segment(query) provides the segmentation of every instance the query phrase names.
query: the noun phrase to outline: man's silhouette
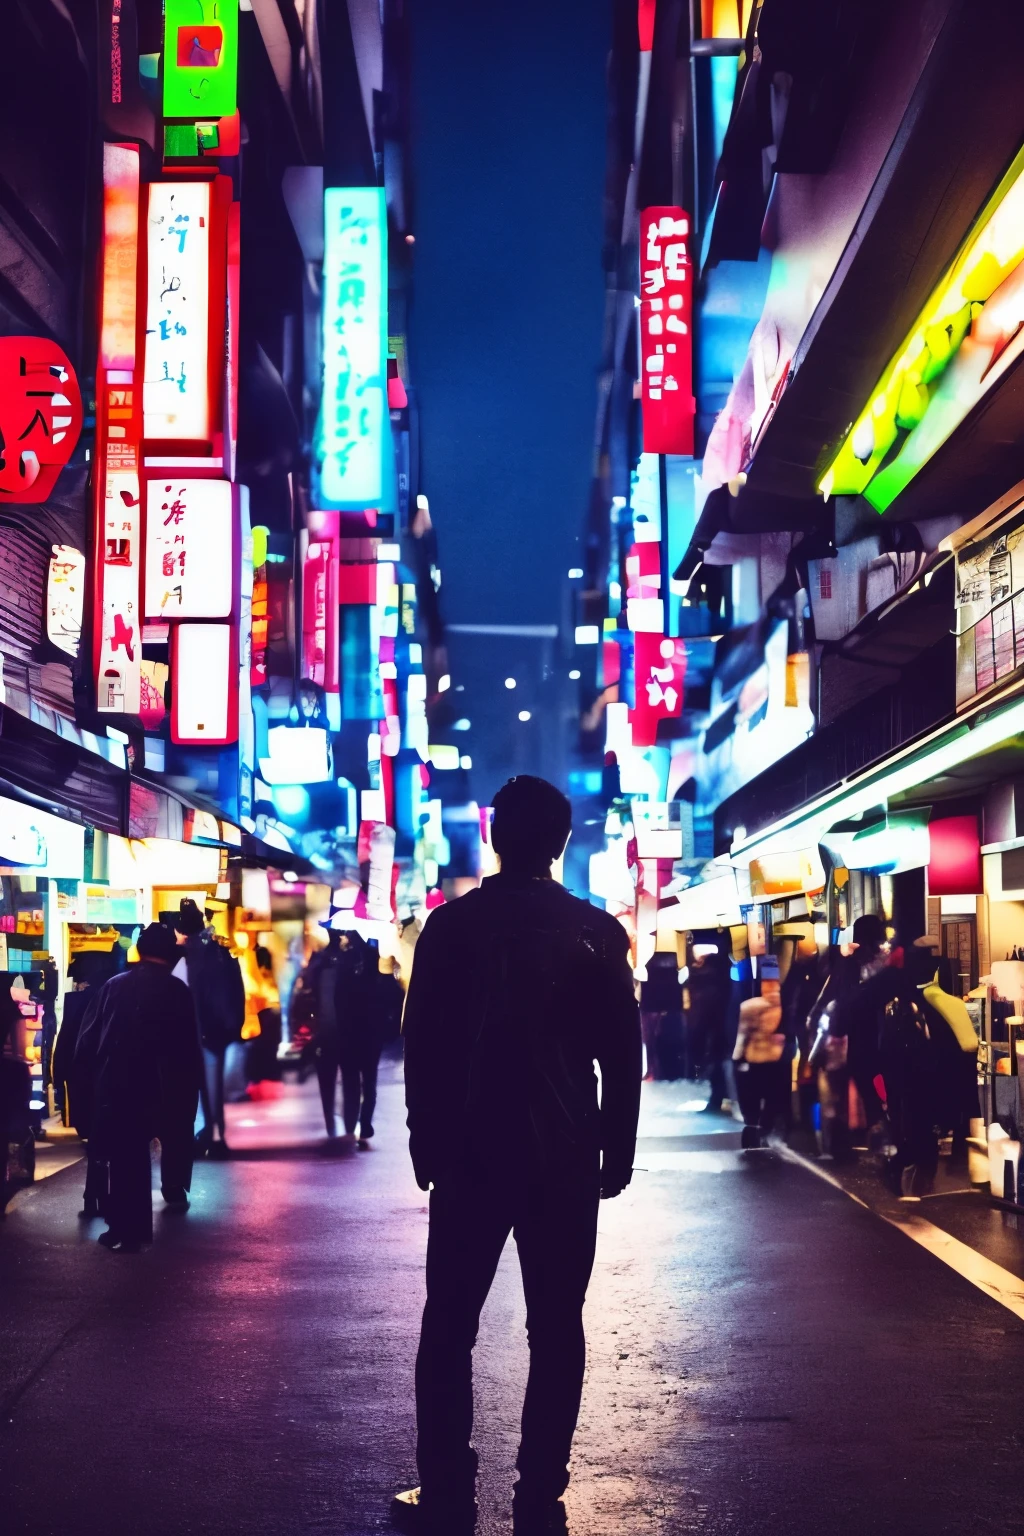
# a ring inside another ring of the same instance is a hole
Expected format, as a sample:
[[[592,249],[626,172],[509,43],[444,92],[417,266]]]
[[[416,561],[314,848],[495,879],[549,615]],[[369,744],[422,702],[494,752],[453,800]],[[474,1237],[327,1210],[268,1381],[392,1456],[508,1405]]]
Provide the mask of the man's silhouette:
[[[471,893],[432,912],[417,945],[404,1019],[406,1092],[411,1153],[418,1185],[431,1191],[426,1300],[416,1372],[420,1489],[398,1497],[393,1512],[408,1529],[453,1533],[474,1526],[476,1457],[470,1443],[473,1412],[471,1358],[481,1310],[509,1232],[515,1234],[526,1300],[530,1359],[514,1505],[517,1532],[562,1531],[570,1449],[579,1409],[585,1361],[582,1308],[594,1258],[599,1200],[620,1194],[631,1178],[640,1095],[641,1041],[625,931],[611,916],[572,896],[551,877],[551,866],[564,850],[571,827],[570,804],[556,788],[540,778],[519,775],[495,796],[492,841],[501,869]],[[594,1062],[602,1069],[600,1102]]]

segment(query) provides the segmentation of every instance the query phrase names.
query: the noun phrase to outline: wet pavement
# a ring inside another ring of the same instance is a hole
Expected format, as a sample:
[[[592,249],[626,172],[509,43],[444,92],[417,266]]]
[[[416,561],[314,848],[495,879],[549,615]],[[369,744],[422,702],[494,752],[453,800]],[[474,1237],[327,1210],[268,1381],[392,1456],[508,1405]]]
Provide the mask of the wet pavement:
[[[198,1168],[191,1213],[158,1217],[155,1246],[139,1257],[109,1255],[77,1221],[82,1170],[70,1167],[16,1198],[0,1228],[0,1531],[45,1536],[55,1533],[361,1536],[386,1529],[389,1494],[413,1480],[412,1368],[422,1297],[426,1210],[405,1156],[399,1068],[386,1068],[374,1151],[325,1154],[313,1084],[230,1112],[235,1159]],[[775,1153],[740,1154],[735,1126],[684,1109],[693,1091],[682,1085],[647,1085],[634,1186],[603,1208],[598,1260],[588,1305],[589,1367],[568,1503],[573,1536],[692,1532],[749,1536],[1024,1531],[1023,1321],[897,1228],[800,1164]],[[525,1364],[524,1313],[511,1246],[484,1315],[476,1362],[482,1536],[505,1533]],[[1020,1273],[1011,1221],[978,1206],[967,1219],[995,1225],[1007,1268]]]

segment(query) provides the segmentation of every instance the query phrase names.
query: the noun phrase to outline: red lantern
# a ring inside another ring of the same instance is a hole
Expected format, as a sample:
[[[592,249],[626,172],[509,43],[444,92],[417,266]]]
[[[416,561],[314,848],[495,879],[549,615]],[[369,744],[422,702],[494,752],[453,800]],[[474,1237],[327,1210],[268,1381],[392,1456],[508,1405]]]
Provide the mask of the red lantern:
[[[54,490],[61,468],[68,462],[76,446],[83,423],[82,397],[71,363],[60,347],[46,338],[31,336],[0,336],[0,502],[34,503],[46,500]]]

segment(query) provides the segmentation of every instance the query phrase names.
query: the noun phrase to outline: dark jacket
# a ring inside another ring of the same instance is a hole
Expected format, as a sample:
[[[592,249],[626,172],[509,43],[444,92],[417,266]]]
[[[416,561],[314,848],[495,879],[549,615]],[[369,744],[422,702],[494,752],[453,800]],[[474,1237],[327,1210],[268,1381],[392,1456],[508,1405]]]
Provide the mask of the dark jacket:
[[[424,1188],[458,1168],[555,1176],[592,1176],[603,1154],[604,1184],[626,1184],[634,1158],[641,1078],[641,1038],[624,929],[609,915],[570,895],[556,882],[501,874],[484,879],[480,888],[432,913],[418,941],[404,1016],[406,1095],[411,1152],[418,1183]],[[594,1062],[603,1074],[599,1107]]]
[[[240,1039],[245,1016],[245,989],[238,960],[209,932],[189,936],[183,947],[190,990],[203,1044],[209,1050],[216,1052],[225,1051],[228,1045]]]
[[[125,1132],[157,1136],[165,1125],[194,1120],[203,1067],[191,989],[159,964],[142,961],[105,983],[82,1025],[75,1052],[74,1080],[90,1088],[92,1135],[100,1152]]]
[[[91,1003],[98,997],[99,988],[90,987],[80,991],[69,991],[65,994],[62,1019],[53,1053],[52,1066],[53,1081],[59,1114],[67,1108],[70,1123],[83,1137],[88,1135],[87,1103],[83,1097],[80,1103],[75,1087],[73,1065],[78,1039]]]

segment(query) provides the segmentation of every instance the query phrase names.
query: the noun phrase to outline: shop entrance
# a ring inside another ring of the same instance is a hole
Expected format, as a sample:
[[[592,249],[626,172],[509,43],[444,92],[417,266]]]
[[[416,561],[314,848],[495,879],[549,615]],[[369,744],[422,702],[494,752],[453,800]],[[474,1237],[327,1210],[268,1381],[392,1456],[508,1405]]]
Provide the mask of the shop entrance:
[[[968,915],[948,916],[943,915],[941,922],[941,955],[950,960],[960,996],[964,996],[978,985],[979,973],[976,917]]]

